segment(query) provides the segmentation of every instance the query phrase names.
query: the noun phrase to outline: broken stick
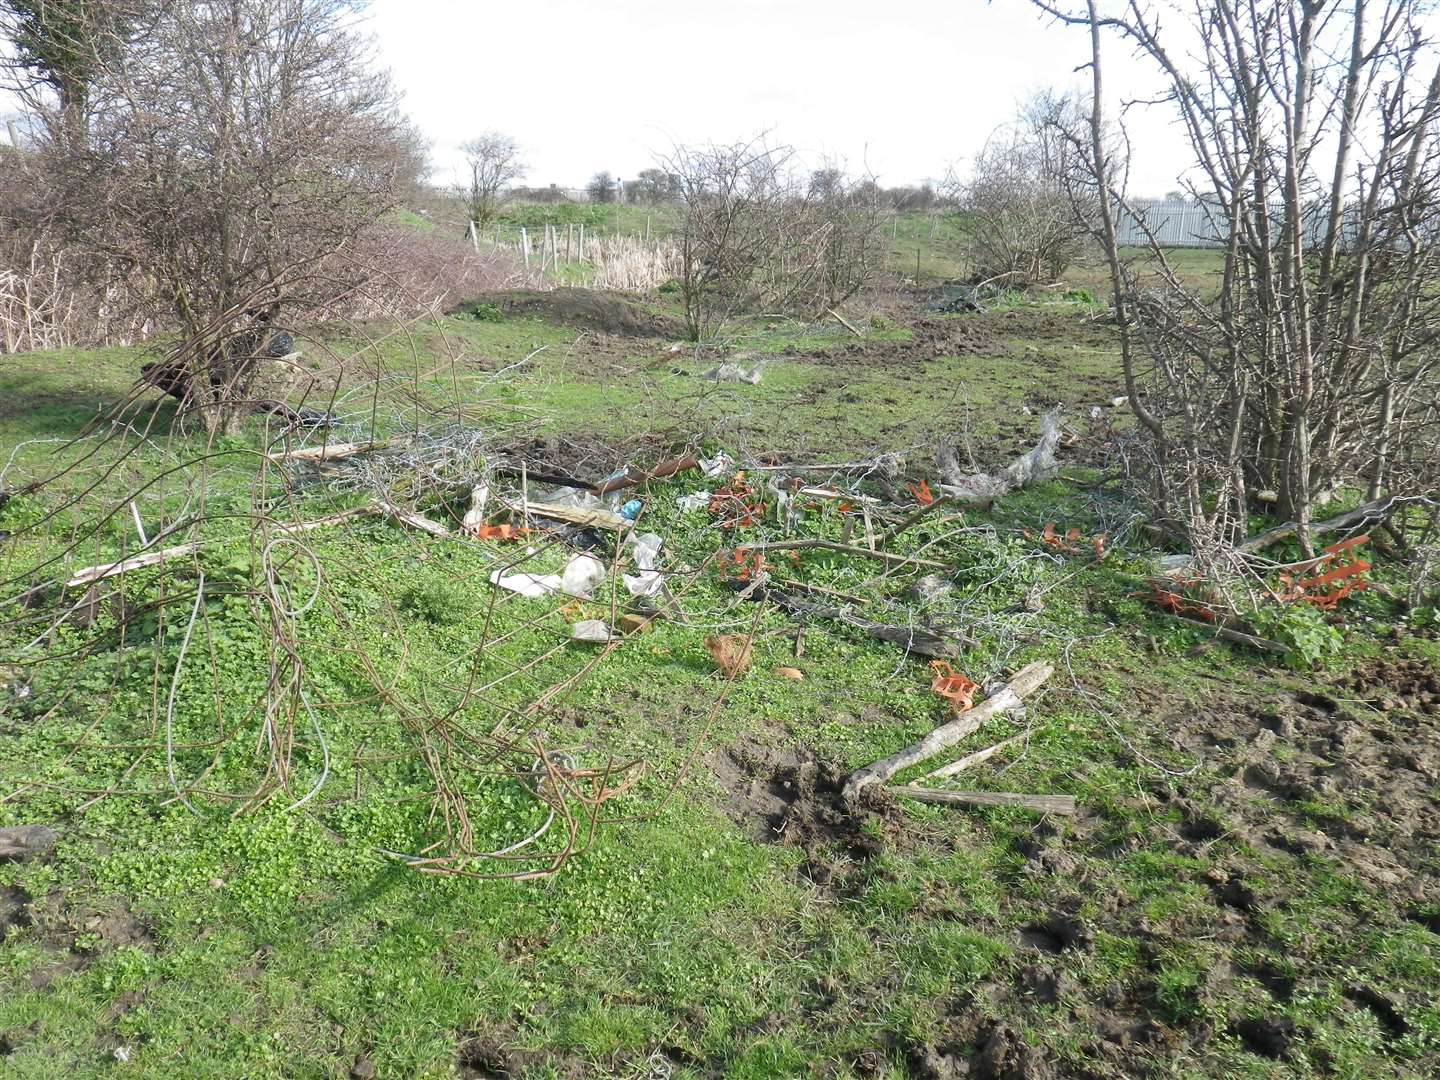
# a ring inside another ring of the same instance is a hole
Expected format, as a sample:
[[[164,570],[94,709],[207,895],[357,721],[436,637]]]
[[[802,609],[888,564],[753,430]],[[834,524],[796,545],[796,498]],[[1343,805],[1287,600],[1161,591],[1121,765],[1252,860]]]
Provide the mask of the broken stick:
[[[864,338],[864,334],[845,318],[836,309],[829,309],[828,313],[843,325],[847,329],[858,337]]]
[[[955,775],[967,769],[984,762],[1002,750],[1028,739],[1030,732],[1026,731],[984,749],[972,753],[927,774],[926,779],[947,777]]]
[[[1045,813],[1073,816],[1077,807],[1074,797],[1059,795],[1035,795],[1019,793],[938,790],[911,786],[895,786],[887,788],[889,792],[925,802],[950,805],[991,806],[1017,806]]]
[[[895,537],[907,530],[933,511],[953,501],[953,497],[947,494],[934,499],[930,502],[918,508],[896,525],[884,533],[879,539],[879,543],[882,547]]]
[[[921,763],[965,738],[991,719],[1015,709],[1051,676],[1053,668],[1043,661],[1025,666],[1009,683],[967,712],[933,731],[923,739],[888,757],[879,760],[853,773],[846,781],[842,793],[847,800],[852,799],[861,789],[874,783],[887,781],[902,770]]]

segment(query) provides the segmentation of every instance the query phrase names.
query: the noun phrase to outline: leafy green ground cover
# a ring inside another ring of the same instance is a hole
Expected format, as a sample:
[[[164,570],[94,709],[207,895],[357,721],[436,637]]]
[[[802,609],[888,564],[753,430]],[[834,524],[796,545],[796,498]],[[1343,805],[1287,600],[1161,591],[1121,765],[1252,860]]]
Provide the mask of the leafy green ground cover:
[[[493,605],[496,546],[421,539],[378,518],[312,534],[329,598],[298,621],[302,655],[324,699],[331,775],[304,812],[196,799],[196,815],[171,798],[155,725],[182,642],[177,621],[127,618],[123,640],[76,663],[27,664],[23,618],[6,622],[0,713],[0,799],[0,824],[52,822],[63,837],[51,857],[0,864],[0,1066],[5,1076],[349,1076],[700,1077],[1429,1076],[1440,1062],[1440,895],[1436,895],[1437,645],[1376,591],[1349,603],[1342,653],[1302,672],[1231,647],[1159,615],[1140,598],[1147,568],[1126,501],[1104,483],[1104,450],[1126,427],[1106,406],[1116,379],[1113,344],[1086,304],[1024,304],[980,316],[936,317],[902,304],[880,313],[863,347],[839,325],[743,324],[721,350],[671,352],[669,339],[598,336],[549,319],[458,316],[368,345],[334,336],[324,344],[397,379],[428,402],[460,397],[467,423],[616,442],[655,430],[740,450],[837,461],[968,431],[981,465],[1002,461],[1033,438],[1037,412],[1063,400],[1079,438],[1058,479],[966,514],[964,535],[917,527],[898,547],[945,558],[955,590],[934,613],[962,619],[974,641],[957,664],[982,682],[1036,658],[1056,664],[1057,676],[1027,712],[1028,744],[963,778],[964,787],[1074,795],[1075,820],[884,801],[852,814],[838,803],[834,779],[918,737],[947,717],[924,663],[846,626],[814,622],[796,651],[794,619],[736,598],[702,562],[721,542],[707,516],[674,507],[695,476],[652,486],[643,525],[665,535],[694,626],[666,619],[624,645],[536,721],[547,739],[592,759],[644,757],[647,772],[585,849],[552,878],[527,883],[424,876],[384,855],[434,838],[424,774],[394,702],[445,707],[485,632],[511,635],[477,662],[482,680],[561,644],[577,614],[605,614],[603,603],[555,614],[546,599]],[[261,695],[271,637],[248,598],[259,574],[245,526],[216,515],[206,534],[205,656],[178,685],[174,732],[183,776],[211,761],[217,716]],[[7,356],[0,413],[8,483],[94,448],[61,442],[130,386],[135,352]],[[79,536],[69,566],[121,555],[134,541],[122,514],[93,533],[90,513],[17,497],[0,510],[7,579]],[[817,586],[863,595],[874,618],[913,608],[909,574],[882,578],[869,560],[807,552],[784,571]],[[538,808],[514,779],[477,774],[469,792],[479,842],[504,845],[536,826]],[[105,496],[206,444],[200,435],[167,435],[136,446],[121,470],[93,460],[77,476]],[[212,508],[250,500],[259,427],[220,448]],[[487,707],[516,707],[585,661],[566,646],[487,698]],[[706,633],[755,628],[753,667],[727,688],[703,646]],[[206,783],[221,791],[255,786],[257,730],[244,729],[224,749]],[[1048,522],[1116,535],[1107,557],[1059,554],[1023,534]],[[715,385],[697,377],[722,355],[773,357],[760,386]],[[139,575],[123,587],[130,606],[185,586],[188,572]],[[842,536],[842,514],[823,503],[801,517],[803,535]],[[114,605],[49,649],[104,637]],[[390,705],[367,698],[361,650],[394,693]],[[979,749],[1019,730],[999,720],[959,748]],[[303,739],[296,776],[313,780],[322,764]],[[415,417],[396,409],[384,419],[397,432]]]

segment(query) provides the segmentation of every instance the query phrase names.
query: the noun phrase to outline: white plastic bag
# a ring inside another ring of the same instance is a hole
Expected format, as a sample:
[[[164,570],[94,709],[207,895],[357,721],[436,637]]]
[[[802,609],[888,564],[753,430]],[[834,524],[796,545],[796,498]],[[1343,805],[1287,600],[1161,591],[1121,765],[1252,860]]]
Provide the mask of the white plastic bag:
[[[664,583],[664,575],[657,571],[659,552],[664,540],[657,534],[645,533],[630,538],[629,542],[635,549],[633,555],[636,566],[641,572],[635,575],[623,575],[622,579],[625,586],[632,596],[652,597],[661,590]]]

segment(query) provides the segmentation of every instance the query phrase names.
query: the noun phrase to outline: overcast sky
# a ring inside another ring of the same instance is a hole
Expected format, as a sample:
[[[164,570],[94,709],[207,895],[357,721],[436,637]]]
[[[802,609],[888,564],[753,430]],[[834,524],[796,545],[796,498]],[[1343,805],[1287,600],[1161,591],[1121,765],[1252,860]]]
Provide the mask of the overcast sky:
[[[1083,86],[1089,74],[1074,69],[1088,60],[1088,34],[1048,23],[1024,0],[531,0],[518,4],[484,0],[372,0],[368,21],[384,61],[404,93],[406,109],[433,141],[438,182],[452,181],[459,143],[491,128],[516,136],[524,148],[528,184],[580,186],[598,169],[630,178],[677,141],[732,141],[764,130],[816,157],[837,154],[855,171],[867,166],[888,186],[942,177],[949,162],[962,161],[1013,114],[1016,102],[1038,88]],[[1133,148],[1131,192],[1156,196],[1174,187],[1176,174],[1187,161],[1184,143],[1164,106],[1134,107],[1127,117]],[[1150,96],[1155,85],[1125,49],[1109,44],[1106,75],[1116,101]]]

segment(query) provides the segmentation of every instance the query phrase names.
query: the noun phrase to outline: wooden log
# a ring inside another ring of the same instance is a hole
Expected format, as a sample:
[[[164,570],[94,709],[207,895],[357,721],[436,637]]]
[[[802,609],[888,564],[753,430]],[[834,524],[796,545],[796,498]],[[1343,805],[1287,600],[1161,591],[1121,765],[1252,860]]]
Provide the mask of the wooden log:
[[[847,779],[842,792],[846,799],[851,799],[863,788],[874,783],[887,781],[904,769],[920,764],[972,734],[992,718],[1014,710],[1054,673],[1050,664],[1037,662],[1026,666],[1006,685],[967,712],[935,730],[918,742],[858,770]]]
[[[651,480],[668,478],[678,473],[700,467],[697,459],[693,454],[662,463],[649,470],[631,468],[621,475],[603,481],[592,489],[596,495],[602,495],[628,487],[635,486]]]
[[[14,826],[0,827],[0,859],[17,859],[45,853],[55,846],[59,836],[50,828],[44,825],[26,824]]]
[[[950,777],[986,761],[1004,749],[1027,740],[1030,733],[1026,731],[981,750],[972,753],[927,774],[925,779]]]
[[[1076,803],[1074,797],[1059,795],[1037,795],[1018,793],[995,792],[955,791],[906,786],[887,787],[889,792],[929,803],[950,805],[1007,807],[1016,806],[1043,812],[1073,817],[1076,810]]]
[[[396,520],[400,522],[440,538],[448,538],[452,533],[445,525],[423,516],[389,504],[383,504],[384,511]]]

